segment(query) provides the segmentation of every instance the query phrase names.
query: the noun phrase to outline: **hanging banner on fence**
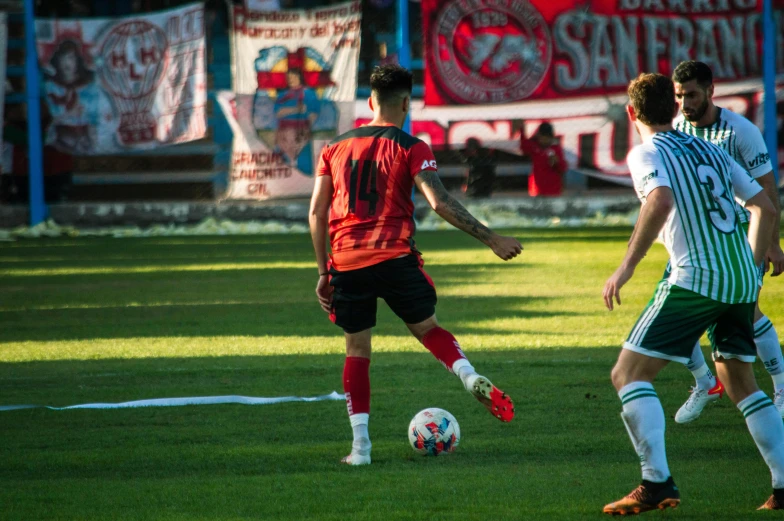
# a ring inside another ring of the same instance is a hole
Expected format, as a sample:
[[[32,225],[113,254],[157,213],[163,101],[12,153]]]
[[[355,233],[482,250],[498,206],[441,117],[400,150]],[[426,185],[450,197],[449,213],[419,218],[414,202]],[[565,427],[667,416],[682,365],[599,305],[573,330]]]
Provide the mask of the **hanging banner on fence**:
[[[422,0],[425,59],[425,104],[430,105],[506,103],[525,100],[604,95],[624,92],[629,81],[642,72],[659,72],[669,75],[679,62],[692,59],[708,63],[718,83],[761,77],[761,0],[693,0],[665,2],[658,0],[595,0],[578,4],[570,0]],[[779,69],[784,63],[784,40],[779,22],[778,53]]]
[[[194,3],[176,9],[117,18],[61,19],[36,19],[36,38],[46,106],[52,118],[46,132],[46,143],[76,155],[116,154],[134,150],[142,150],[200,139],[206,135],[207,80],[205,70],[204,4]]]
[[[234,199],[263,199],[311,194],[313,184],[313,174],[321,148],[335,136],[353,128],[360,38],[361,2],[349,2],[312,10],[252,11],[241,5],[233,5],[232,47],[234,92],[219,92],[217,99],[234,133],[233,153],[227,197]]]
[[[641,72],[656,71],[668,75],[679,62],[693,58],[705,62],[713,69],[716,86],[715,103],[745,116],[762,128],[761,1],[747,0],[666,2],[639,0],[599,0],[578,4],[564,0],[541,1],[511,0],[422,0],[425,53],[425,100],[420,110],[413,104],[413,132],[437,147],[461,148],[468,137],[476,137],[485,145],[519,153],[520,135],[530,136],[544,119],[552,123],[571,167],[590,175],[629,184],[626,154],[639,140],[625,113],[627,83]],[[784,26],[777,22],[778,71],[784,73]],[[784,109],[784,91],[777,91],[777,102]],[[783,12],[777,6],[775,18],[781,23]],[[784,135],[780,132],[780,150],[784,150]]]

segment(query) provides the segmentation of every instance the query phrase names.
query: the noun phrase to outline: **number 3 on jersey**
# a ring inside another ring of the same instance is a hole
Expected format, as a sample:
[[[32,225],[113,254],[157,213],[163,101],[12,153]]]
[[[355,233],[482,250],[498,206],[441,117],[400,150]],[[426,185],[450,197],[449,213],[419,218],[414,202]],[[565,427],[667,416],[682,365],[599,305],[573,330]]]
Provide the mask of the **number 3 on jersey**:
[[[353,214],[357,214],[356,207],[357,200],[364,201],[368,203],[366,215],[375,215],[379,198],[377,190],[377,176],[378,170],[376,162],[364,160],[351,160],[351,170],[349,182],[349,212]]]
[[[735,230],[737,217],[735,212],[734,202],[730,199],[717,171],[712,167],[708,165],[698,165],[697,172],[700,183],[705,186],[710,195],[707,199],[707,208],[710,219],[715,228],[724,233],[730,233]]]

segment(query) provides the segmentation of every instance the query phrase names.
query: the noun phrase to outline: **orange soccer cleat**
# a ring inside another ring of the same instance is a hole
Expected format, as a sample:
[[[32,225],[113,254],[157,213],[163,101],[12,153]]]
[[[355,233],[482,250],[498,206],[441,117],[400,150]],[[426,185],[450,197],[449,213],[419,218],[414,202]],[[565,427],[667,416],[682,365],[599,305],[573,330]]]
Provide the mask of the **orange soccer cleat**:
[[[784,503],[777,498],[775,493],[768,498],[768,499],[763,505],[758,508],[758,510],[784,510]]]
[[[658,491],[652,490],[652,487],[645,482],[623,498],[604,507],[603,512],[612,515],[636,515],[648,511],[657,509],[676,508],[680,502],[680,497],[679,492],[671,476],[665,483],[661,484]]]

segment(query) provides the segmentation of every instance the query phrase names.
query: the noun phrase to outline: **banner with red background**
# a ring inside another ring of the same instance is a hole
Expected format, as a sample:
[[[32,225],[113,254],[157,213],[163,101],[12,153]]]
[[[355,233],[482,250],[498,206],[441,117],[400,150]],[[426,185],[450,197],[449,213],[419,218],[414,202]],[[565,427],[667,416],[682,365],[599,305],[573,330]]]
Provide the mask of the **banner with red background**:
[[[688,59],[703,61],[713,69],[717,84],[761,77],[761,0],[589,0],[580,4],[567,0],[422,0],[425,53],[425,105],[506,103],[525,100],[603,95],[624,92],[628,82],[642,72],[658,72],[669,75],[677,64]],[[784,69],[784,37],[780,28],[777,40],[778,67]]]
[[[528,2],[524,0],[422,0],[422,8],[425,49],[425,105],[413,107],[413,132],[437,147],[460,148],[468,137],[478,138],[486,146],[519,153],[518,143],[521,135],[529,136],[544,119],[551,122],[564,148],[571,167],[587,174],[629,184],[625,155],[639,139],[624,111],[627,83],[640,73],[654,71],[669,75],[679,62],[693,58],[709,64],[714,72],[717,104],[741,114],[762,128],[762,57],[761,0],[593,0],[578,4],[564,0]],[[781,21],[784,2],[774,0],[778,32],[776,40],[778,72],[784,71],[784,32]],[[784,92],[776,91],[782,114]]]

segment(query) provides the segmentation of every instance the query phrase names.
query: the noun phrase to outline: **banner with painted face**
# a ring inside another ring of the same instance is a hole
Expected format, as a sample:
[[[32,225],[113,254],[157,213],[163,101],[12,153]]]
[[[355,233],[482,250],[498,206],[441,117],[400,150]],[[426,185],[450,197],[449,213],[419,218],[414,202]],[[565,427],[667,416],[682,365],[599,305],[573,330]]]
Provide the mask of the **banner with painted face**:
[[[165,11],[113,18],[65,19],[37,19],[35,25],[39,64],[43,77],[44,102],[52,119],[46,130],[45,142],[63,151],[77,155],[117,154],[134,150],[144,150],[200,139],[206,135],[207,83],[205,61],[204,7],[200,2]]]
[[[233,5],[232,20],[233,92],[219,92],[217,99],[234,133],[233,152],[227,198],[260,200],[271,198],[310,195],[313,185],[313,176],[321,149],[335,136],[353,128],[360,40],[361,4],[355,1],[312,10],[252,11],[241,5]]]

